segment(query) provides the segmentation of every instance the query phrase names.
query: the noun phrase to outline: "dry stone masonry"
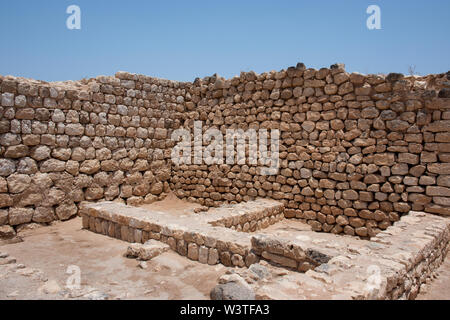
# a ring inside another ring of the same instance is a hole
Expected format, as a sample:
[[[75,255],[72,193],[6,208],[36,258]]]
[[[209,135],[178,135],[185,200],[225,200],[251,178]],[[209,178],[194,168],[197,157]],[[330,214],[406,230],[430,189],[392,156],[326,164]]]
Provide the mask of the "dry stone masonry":
[[[129,80],[119,73],[116,77],[100,77],[94,80],[74,83],[48,83],[10,77],[0,77],[1,94],[0,121],[0,224],[3,233],[14,234],[9,226],[14,227],[31,222],[48,223],[54,220],[65,220],[77,215],[81,201],[118,200],[132,204],[155,200],[161,197],[169,190],[170,168],[167,163],[169,140],[168,131],[174,124],[172,113],[175,103],[169,103],[171,97],[181,94],[180,84],[167,81],[144,79]]]
[[[145,261],[169,249],[200,263],[212,265],[219,264],[235,268],[219,279],[219,284],[211,293],[212,299],[414,299],[422,286],[433,274],[445,259],[450,241],[450,219],[431,214],[413,211],[369,240],[323,233],[318,237],[315,231],[291,232],[286,238],[263,229],[251,234],[238,229],[230,222],[251,217],[257,221],[261,221],[260,217],[283,217],[283,206],[274,200],[260,199],[248,202],[247,210],[240,204],[218,208],[210,213],[193,211],[181,216],[110,202],[82,205],[83,227],[92,231],[133,243],[128,249],[127,254]],[[217,221],[229,221],[219,226]],[[267,266],[263,271],[261,265]]]
[[[415,299],[421,287],[433,274],[445,258],[450,238],[450,224],[448,219],[421,212],[411,212],[409,216],[404,216],[397,222],[368,241],[360,240],[344,245],[332,241],[322,242],[320,246],[321,250],[330,253],[322,255],[320,265],[303,273],[295,272],[271,265],[263,260],[247,269],[232,269],[220,278],[217,286],[211,291],[211,298],[221,300],[254,299],[294,300],[317,299],[355,299],[359,300],[370,299]],[[266,237],[258,237],[257,241],[271,251],[276,251],[279,260],[283,253],[287,259],[292,259],[294,252],[301,253],[302,249],[319,242],[313,240],[311,244],[304,241],[270,239]]]
[[[180,216],[142,208],[137,208],[114,202],[102,202],[94,204],[83,203],[81,211],[81,215],[83,219],[83,227],[92,231],[132,243],[145,243],[149,240],[155,240],[168,244],[172,250],[195,261],[205,264],[214,265],[220,263],[226,266],[248,267],[259,259],[252,249],[250,232],[257,230],[284,219],[284,206],[279,202],[268,199],[260,199],[246,203],[221,207],[210,211],[195,213],[193,208],[192,213]],[[246,225],[251,226],[246,231]]]
[[[250,201],[259,198],[271,198],[284,204],[286,217],[302,219],[318,231],[359,236],[365,238],[373,237],[412,210],[444,215],[450,215],[450,73],[416,77],[405,77],[401,74],[367,75],[346,72],[341,64],[318,70],[307,68],[301,63],[285,70],[260,74],[246,71],[228,81],[216,75],[191,82],[176,82],[121,72],[112,77],[101,76],[94,79],[71,82],[50,83],[0,75],[0,235],[13,235],[16,227],[29,223],[48,223],[54,220],[66,220],[78,214],[82,203],[102,200],[120,202],[135,206],[161,199],[172,189],[180,197],[210,207]],[[193,129],[194,121],[202,121],[204,131],[214,127],[223,132],[230,128],[280,130],[280,167],[277,175],[265,176],[259,174],[256,165],[246,164],[239,165],[175,164],[171,162],[171,150],[177,142],[171,139],[172,131],[181,128]],[[250,230],[257,227],[239,223],[229,226]]]

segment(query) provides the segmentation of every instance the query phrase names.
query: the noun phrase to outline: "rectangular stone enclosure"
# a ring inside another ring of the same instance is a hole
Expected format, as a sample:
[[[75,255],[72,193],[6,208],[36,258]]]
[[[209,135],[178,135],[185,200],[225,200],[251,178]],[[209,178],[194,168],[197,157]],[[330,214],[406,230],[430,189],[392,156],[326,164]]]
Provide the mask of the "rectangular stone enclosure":
[[[263,259],[275,264],[307,275],[321,273],[341,283],[342,287],[336,288],[337,292],[345,291],[348,286],[348,282],[352,282],[352,298],[414,298],[427,277],[438,268],[446,255],[450,238],[450,223],[449,219],[422,212],[412,212],[393,225],[369,240],[316,232],[309,230],[302,232],[288,232],[284,237],[264,228],[288,221],[290,226],[296,221],[284,219],[284,205],[273,200],[259,199],[251,202],[211,209],[210,212],[193,213],[182,216],[174,216],[167,212],[153,211],[112,202],[104,202],[93,204],[85,204],[82,209],[83,227],[97,233],[131,242],[144,243],[150,239],[158,240],[169,245],[172,250],[192,260],[211,265],[220,263],[226,266],[247,267]],[[385,285],[375,293],[367,285],[367,270],[370,266],[374,267]],[[248,232],[244,232],[246,223],[250,226]]]

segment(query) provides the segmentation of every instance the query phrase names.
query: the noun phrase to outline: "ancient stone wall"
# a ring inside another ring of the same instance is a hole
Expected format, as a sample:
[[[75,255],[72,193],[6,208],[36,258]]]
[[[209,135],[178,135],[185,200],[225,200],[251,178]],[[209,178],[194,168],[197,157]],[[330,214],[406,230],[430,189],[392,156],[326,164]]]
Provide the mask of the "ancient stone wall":
[[[1,98],[0,115],[0,225],[19,226],[30,222],[47,223],[56,219],[65,220],[77,214],[81,201],[88,201],[121,199],[131,205],[145,200],[152,201],[163,196],[169,190],[170,166],[167,161],[170,156],[169,132],[175,123],[173,112],[177,93],[184,91],[178,83],[137,76],[124,77],[119,73],[114,77],[100,77],[87,81],[59,83],[48,83],[11,77],[0,77]],[[12,235],[15,231],[5,227],[3,232]]]
[[[372,236],[390,225],[412,209],[450,215],[450,125],[449,74],[433,75],[425,77],[404,77],[400,74],[372,75],[348,74],[340,64],[318,70],[307,69],[301,64],[285,71],[260,74],[249,72],[229,80],[222,79],[215,76],[195,81],[188,91],[190,102],[186,102],[185,126],[192,128],[194,121],[202,121],[204,130],[214,127],[220,129],[224,137],[228,128],[253,129],[277,129],[281,131],[279,171],[277,175],[263,176],[258,173],[258,165],[205,165],[181,165],[172,167],[171,187],[181,196],[212,207],[224,202],[246,201],[258,197],[268,197],[285,203],[287,217],[304,219],[314,230],[363,236]]]
[[[76,82],[47,83],[11,77],[0,77],[0,225],[17,226],[31,222],[46,223],[56,219],[67,219],[76,214],[82,201],[113,200],[135,205],[161,198],[171,189],[180,197],[209,206],[217,206],[224,202],[239,202],[261,197],[273,198],[285,203],[285,216],[303,219],[318,231],[374,236],[411,209],[447,215],[450,211],[450,107],[448,74],[415,77],[348,74],[340,64],[318,70],[308,69],[301,64],[288,70],[259,74],[248,72],[229,80],[214,76],[196,80],[192,83],[181,83],[120,72],[114,77],[104,77]],[[265,176],[258,173],[258,165],[196,164],[174,165],[170,160],[172,148],[178,142],[171,140],[172,131],[181,128],[192,129],[195,121],[202,121],[203,131],[216,127],[224,133],[227,128],[280,130],[280,167],[277,175]]]

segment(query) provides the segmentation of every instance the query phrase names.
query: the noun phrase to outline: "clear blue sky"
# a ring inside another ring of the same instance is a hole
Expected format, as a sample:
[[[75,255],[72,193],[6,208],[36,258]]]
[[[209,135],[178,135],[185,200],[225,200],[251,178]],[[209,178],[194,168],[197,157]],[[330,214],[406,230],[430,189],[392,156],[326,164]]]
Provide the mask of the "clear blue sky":
[[[337,62],[345,62],[348,71],[368,73],[408,72],[408,66],[416,64],[416,71],[421,74],[447,72],[450,68],[450,0],[291,0],[226,0],[186,0],[174,1],[130,0],[126,1],[110,0],[0,0],[0,74],[29,77],[48,81],[73,80],[100,75],[111,75],[120,70],[174,80],[187,81],[217,73],[227,78],[249,70],[260,72],[283,69],[303,61],[308,67],[321,68]],[[73,3],[81,7],[82,14],[82,30],[68,30],[66,26],[66,8]],[[370,31],[366,27],[366,8],[372,4],[380,5],[382,29]]]

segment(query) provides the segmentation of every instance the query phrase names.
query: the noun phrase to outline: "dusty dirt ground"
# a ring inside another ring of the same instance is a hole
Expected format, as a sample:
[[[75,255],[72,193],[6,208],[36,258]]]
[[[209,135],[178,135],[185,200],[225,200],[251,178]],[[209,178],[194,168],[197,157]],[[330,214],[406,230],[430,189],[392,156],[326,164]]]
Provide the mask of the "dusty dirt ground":
[[[194,209],[202,207],[202,206],[198,204],[185,201],[180,199],[173,193],[169,193],[162,201],[158,201],[151,204],[146,204],[139,207],[154,211],[160,211],[172,215],[180,216],[187,215],[195,213]]]
[[[25,231],[20,234],[24,242],[0,246],[0,252],[9,254],[8,258],[0,258],[0,299],[200,299],[209,299],[210,290],[216,285],[218,277],[224,273],[226,268],[221,265],[209,266],[192,261],[173,252],[167,252],[147,262],[147,269],[141,269],[138,261],[124,257],[128,244],[124,242],[81,229],[81,219],[77,218],[70,221],[56,223],[51,226]],[[81,273],[81,289],[66,289],[67,281],[73,279],[74,273],[67,274],[68,266],[78,266]]]

